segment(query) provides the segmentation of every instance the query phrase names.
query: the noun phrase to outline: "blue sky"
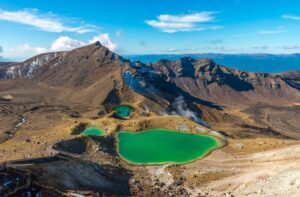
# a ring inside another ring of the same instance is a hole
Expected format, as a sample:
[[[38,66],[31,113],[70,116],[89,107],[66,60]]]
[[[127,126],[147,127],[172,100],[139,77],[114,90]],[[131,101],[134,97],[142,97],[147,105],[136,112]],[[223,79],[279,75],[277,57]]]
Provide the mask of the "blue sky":
[[[98,40],[112,50],[120,54],[200,53],[298,53],[300,49],[300,0],[294,0],[157,0],[88,0],[79,0],[67,1],[55,0],[47,1],[25,0],[0,0],[0,56],[14,60],[21,60],[42,52],[61,50],[69,50]]]

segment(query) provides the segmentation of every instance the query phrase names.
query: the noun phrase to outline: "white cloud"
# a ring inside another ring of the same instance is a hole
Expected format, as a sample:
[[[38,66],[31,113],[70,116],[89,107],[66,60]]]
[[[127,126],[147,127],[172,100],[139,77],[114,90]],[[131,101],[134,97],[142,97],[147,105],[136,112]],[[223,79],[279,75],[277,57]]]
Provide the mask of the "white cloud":
[[[47,51],[47,49],[40,47],[33,47],[28,44],[25,44],[9,50],[14,53],[28,53],[28,52],[32,53],[32,52],[36,54],[41,53],[43,53]]]
[[[52,44],[50,49],[52,50],[50,51],[68,51],[77,48],[99,41],[102,45],[106,47],[110,50],[112,51],[116,51],[117,49],[117,44],[114,43],[111,39],[109,35],[109,34],[106,33],[95,36],[89,42],[85,42],[80,40],[73,39],[67,36],[62,36],[55,40]]]
[[[239,53],[245,49],[241,48],[230,48],[223,46],[215,46],[210,45],[206,46],[197,47],[185,48],[173,48],[161,51],[164,53],[171,54],[182,54],[189,53],[187,54],[204,53],[230,53],[237,52]]]
[[[285,14],[281,16],[283,17],[281,18],[287,19],[300,21],[300,16],[291,15]]]
[[[15,48],[11,48],[11,49],[5,51],[4,56],[8,58],[22,60],[29,58],[35,55],[47,52],[62,51],[68,51],[90,44],[99,41],[102,45],[106,47],[110,50],[112,51],[116,51],[118,49],[117,44],[114,43],[109,36],[109,34],[105,33],[94,37],[90,40],[89,41],[85,41],[77,40],[67,36],[61,36],[54,40],[49,48],[38,47],[34,47],[28,44],[21,45]]]
[[[189,31],[193,29],[194,27],[195,26],[191,23],[173,23],[159,21],[153,20],[149,20],[148,19],[147,24],[159,29],[163,31],[163,32],[172,33],[179,31]]]
[[[183,49],[179,49],[171,48],[172,49],[167,49],[166,52],[170,53],[181,52],[182,50]]]
[[[166,14],[158,16],[158,19],[161,21],[179,23],[195,23],[199,22],[201,23],[206,22],[210,22],[214,20],[216,18],[212,15],[217,13],[218,12],[200,12],[198,13],[182,15],[170,15]]]
[[[275,34],[284,33],[288,31],[284,29],[277,29],[275,30],[261,30],[257,33],[262,34]]]
[[[278,47],[276,48],[287,50],[299,50],[300,49],[300,45],[285,45],[287,46]]]
[[[258,34],[277,34],[284,33],[288,31],[284,26],[279,26],[273,29],[267,30],[262,30],[258,31]]]
[[[43,53],[47,52],[48,50],[46,48],[40,47],[34,47],[28,44],[23,44],[25,45],[21,45],[15,48],[11,48],[11,49],[5,51],[5,57],[14,58],[20,58],[29,57]]]
[[[190,52],[192,53],[204,48],[205,47],[199,48],[201,47],[194,47],[190,48],[171,48],[164,51],[162,52],[166,53],[164,52],[169,53],[188,53],[186,52],[190,53]]]
[[[39,14],[37,10],[29,9],[24,9],[26,10],[12,11],[0,10],[0,20],[13,22],[16,23],[30,26],[35,27],[41,30],[49,32],[58,32],[56,33],[65,32],[76,32],[81,34],[83,33],[95,31],[97,27],[90,25],[83,25],[76,27],[71,27],[64,24],[60,21],[59,21],[55,15],[51,14]]]
[[[269,49],[269,46],[265,45],[261,45],[263,46],[257,46],[253,47],[254,49],[261,50],[265,50]]]
[[[103,34],[101,34],[92,38],[90,41],[90,43],[93,43],[99,41],[102,45],[106,47],[111,51],[116,51],[118,47],[117,48],[117,44],[112,41],[109,35],[110,34],[105,33]]]
[[[162,31],[162,32],[173,33],[178,32],[197,31],[201,31],[209,29],[216,29],[223,28],[220,26],[216,26],[204,24],[205,23],[209,23],[214,21],[215,19],[215,15],[219,12],[200,12],[196,13],[183,15],[171,15],[167,14],[159,15],[156,20],[148,20],[144,21],[149,25]],[[199,26],[199,24],[200,23],[203,25]]]
[[[61,36],[53,42],[50,49],[52,50],[50,51],[68,51],[85,45],[86,43],[82,41],[73,39],[67,36]]]

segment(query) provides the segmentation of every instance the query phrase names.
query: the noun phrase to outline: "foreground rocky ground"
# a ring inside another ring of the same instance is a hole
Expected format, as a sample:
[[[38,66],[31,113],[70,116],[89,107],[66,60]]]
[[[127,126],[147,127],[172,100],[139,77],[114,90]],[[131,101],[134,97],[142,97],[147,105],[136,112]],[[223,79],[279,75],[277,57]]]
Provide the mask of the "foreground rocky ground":
[[[247,128],[236,126],[227,122],[211,125],[216,129],[223,125],[224,131],[219,133],[221,137],[227,141],[227,145],[223,149],[216,150],[203,159],[183,165],[134,166],[122,161],[116,152],[115,135],[120,130],[138,131],[151,128],[165,128],[202,133],[210,130],[184,117],[176,116],[160,116],[137,107],[131,117],[125,120],[116,119],[109,114],[96,118],[92,112],[82,113],[80,117],[73,117],[71,112],[66,113],[65,108],[56,109],[45,107],[26,114],[26,122],[19,127],[12,137],[0,144],[0,162],[6,162],[8,166],[31,172],[36,178],[35,184],[47,188],[44,192],[51,196],[48,192],[49,188],[55,188],[60,191],[60,195],[76,193],[107,195],[136,196],[266,196],[298,196],[300,187],[300,144],[298,140],[279,133],[275,133],[250,127],[247,137],[243,137],[243,132],[247,132]],[[85,125],[99,126],[105,130],[107,136],[97,137],[82,137],[76,129],[83,129]],[[251,125],[256,120],[241,109],[237,112],[227,111],[240,116],[241,125],[246,122]]]

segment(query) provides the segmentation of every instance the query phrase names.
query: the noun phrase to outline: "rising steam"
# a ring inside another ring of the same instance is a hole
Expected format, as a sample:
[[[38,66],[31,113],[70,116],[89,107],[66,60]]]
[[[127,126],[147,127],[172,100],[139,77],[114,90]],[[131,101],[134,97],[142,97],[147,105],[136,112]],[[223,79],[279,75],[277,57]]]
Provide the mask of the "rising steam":
[[[178,115],[188,117],[190,118],[197,123],[209,128],[210,126],[210,125],[199,118],[196,113],[189,109],[185,101],[183,96],[178,96],[180,97],[175,98],[174,102],[172,104],[173,109],[175,109],[175,111],[172,111],[171,114],[176,115]]]

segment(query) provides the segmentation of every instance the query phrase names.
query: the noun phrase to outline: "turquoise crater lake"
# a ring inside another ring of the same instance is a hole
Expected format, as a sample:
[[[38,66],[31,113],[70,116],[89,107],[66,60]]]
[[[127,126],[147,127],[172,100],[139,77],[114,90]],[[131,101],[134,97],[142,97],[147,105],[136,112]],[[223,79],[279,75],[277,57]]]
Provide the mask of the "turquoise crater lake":
[[[86,136],[100,136],[104,135],[104,131],[101,129],[97,127],[93,127],[85,129],[83,132],[80,133]]]
[[[153,129],[149,130],[140,132],[121,132],[117,134],[118,146],[118,151],[121,157],[126,161],[130,163],[137,164],[153,164],[174,163],[181,164],[193,161],[202,158],[206,155],[213,150],[222,146],[223,144],[220,140],[214,137],[205,135],[195,134],[175,131],[162,129]]]
[[[134,108],[128,105],[121,105],[112,109],[117,113],[114,114],[121,118],[124,118],[129,116],[133,109]]]

